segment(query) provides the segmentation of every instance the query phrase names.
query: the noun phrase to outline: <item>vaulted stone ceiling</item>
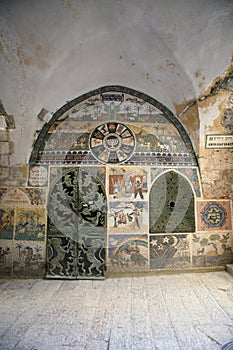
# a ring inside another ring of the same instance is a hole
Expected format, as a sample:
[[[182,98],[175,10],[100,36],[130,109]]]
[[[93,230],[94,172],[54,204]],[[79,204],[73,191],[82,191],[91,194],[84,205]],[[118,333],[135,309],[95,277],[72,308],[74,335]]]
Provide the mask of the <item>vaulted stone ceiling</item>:
[[[7,113],[15,115],[16,129],[10,133],[17,151],[12,158],[13,162],[25,162],[28,158],[36,129],[40,129],[42,125],[37,116],[41,109],[45,108],[52,113],[66,102],[84,93],[104,85],[123,85],[143,92],[157,99],[176,114],[175,106],[204,94],[217,77],[223,75],[231,63],[232,47],[233,1],[229,0],[163,0],[39,0],[0,0],[0,80],[1,92],[0,97]]]

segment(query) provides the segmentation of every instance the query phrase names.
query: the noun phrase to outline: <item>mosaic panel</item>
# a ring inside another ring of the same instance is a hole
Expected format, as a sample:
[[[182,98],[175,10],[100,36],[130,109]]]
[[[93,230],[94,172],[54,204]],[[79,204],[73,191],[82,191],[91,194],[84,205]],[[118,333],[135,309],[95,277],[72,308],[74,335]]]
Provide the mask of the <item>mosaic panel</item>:
[[[66,278],[70,279],[83,278],[104,278],[105,268],[105,258],[106,214],[106,198],[104,185],[105,183],[105,167],[51,167],[50,172],[50,181],[51,189],[48,201],[48,228],[47,251],[47,272],[46,276],[49,278]]]
[[[13,269],[13,277],[44,277],[45,271],[45,249],[44,242],[34,241],[20,241],[14,242],[14,246]]]
[[[185,234],[173,235],[151,235],[149,244],[150,248],[150,269],[166,269],[168,270],[173,269],[177,270],[182,269],[186,269],[191,267],[189,235]]]
[[[105,189],[97,174],[104,175],[105,171],[104,167],[98,168],[84,167],[80,168],[76,167],[72,167],[58,168],[52,167],[51,172],[54,180],[53,181],[47,207],[49,220],[48,235],[53,234],[60,233],[76,241],[82,236],[87,236],[94,232],[102,237],[105,235],[106,217],[106,208]],[[59,174],[59,177],[54,177]]]
[[[127,160],[132,154],[134,150],[135,146],[135,138],[131,130],[125,125],[121,123],[117,122],[107,122],[98,126],[97,126],[91,134],[90,139],[90,143],[91,151],[95,158],[99,160],[104,163],[110,163],[112,164],[117,163],[121,163]]]
[[[131,199],[140,200],[144,200],[148,199],[148,182],[147,177],[148,173],[148,169],[144,168],[136,167],[122,167],[111,167],[109,170],[109,199],[112,200],[116,199],[117,200]]]
[[[148,204],[144,202],[136,202],[115,202],[109,203],[109,212],[108,217],[109,231],[112,233],[148,233]]]
[[[15,213],[14,209],[13,209],[9,207],[3,207],[5,208],[0,208],[0,239],[8,239],[8,240],[13,238],[14,225],[14,221]]]
[[[43,241],[45,236],[45,224],[46,220],[45,209],[36,207],[37,208],[16,208],[16,218],[15,235],[15,239],[18,240],[32,240]]]
[[[109,235],[109,244],[108,271],[111,272],[122,272],[145,271],[148,269],[148,240],[147,235]]]
[[[231,232],[224,233],[220,232],[216,233],[204,233],[204,232],[200,234],[196,234],[196,233],[192,235],[192,255],[193,265],[196,267],[224,266],[227,264],[232,263],[233,255],[233,236]]]
[[[29,176],[28,185],[34,187],[44,187],[48,185],[48,170],[47,166],[43,165],[38,166],[36,165],[30,165],[29,168]]]
[[[66,173],[70,171],[73,171],[78,168],[77,166],[73,167],[69,166],[63,166],[65,165],[61,166],[52,166],[50,167],[49,178],[49,183],[50,185],[54,183]],[[81,168],[84,170],[85,170],[91,175],[98,178],[103,185],[105,186],[106,184],[106,170],[104,166],[96,166],[94,167],[86,166]]]
[[[1,275],[2,277],[11,275],[12,263],[12,241],[0,240],[0,267]]]
[[[97,278],[104,277],[105,269],[105,240],[94,236],[85,239],[81,239],[77,242],[66,237],[48,237],[47,256],[47,277],[80,278]]]
[[[224,200],[226,201],[196,201],[197,213],[197,231],[203,231],[230,230],[232,229],[231,218],[231,212],[230,201]]]
[[[15,188],[11,189],[3,188],[1,189],[0,190],[0,205],[9,206],[16,206],[41,205],[45,205],[46,201],[46,193],[45,189],[33,188]]]
[[[183,232],[195,232],[194,200],[194,195],[191,187],[188,181],[183,176],[173,171],[165,173],[155,180],[150,192],[150,233]]]
[[[69,102],[53,115],[52,119],[44,126],[35,143],[30,162],[32,164],[80,164],[119,163],[124,162],[131,165],[147,164],[174,165],[197,165],[195,155],[189,137],[177,118],[166,108],[156,100],[134,90],[118,86],[111,86],[98,89]],[[30,186],[38,186],[38,178],[43,177],[35,167],[30,178]],[[117,97],[121,95],[121,101]]]

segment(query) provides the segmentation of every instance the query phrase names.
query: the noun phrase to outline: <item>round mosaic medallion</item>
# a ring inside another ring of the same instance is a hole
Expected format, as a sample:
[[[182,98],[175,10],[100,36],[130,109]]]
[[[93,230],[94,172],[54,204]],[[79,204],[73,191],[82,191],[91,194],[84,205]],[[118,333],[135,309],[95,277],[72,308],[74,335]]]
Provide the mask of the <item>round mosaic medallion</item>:
[[[202,218],[205,224],[209,227],[221,227],[224,223],[226,219],[226,212],[224,208],[218,204],[212,203],[207,205],[206,205],[202,212],[201,211]]]
[[[90,137],[90,147],[91,151],[95,158],[104,163],[121,163],[129,159],[133,152],[135,147],[135,138],[132,131],[128,127],[121,123],[115,122],[106,122],[96,127],[92,133]]]

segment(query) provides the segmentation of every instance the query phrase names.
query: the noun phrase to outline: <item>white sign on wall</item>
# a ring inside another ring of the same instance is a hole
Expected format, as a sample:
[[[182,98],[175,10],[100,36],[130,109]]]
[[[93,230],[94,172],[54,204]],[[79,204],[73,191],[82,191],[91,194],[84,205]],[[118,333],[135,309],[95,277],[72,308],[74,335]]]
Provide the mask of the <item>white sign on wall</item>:
[[[206,143],[205,148],[212,149],[226,149],[233,148],[233,135],[231,134],[220,135],[216,135],[212,134],[213,135],[206,135]]]

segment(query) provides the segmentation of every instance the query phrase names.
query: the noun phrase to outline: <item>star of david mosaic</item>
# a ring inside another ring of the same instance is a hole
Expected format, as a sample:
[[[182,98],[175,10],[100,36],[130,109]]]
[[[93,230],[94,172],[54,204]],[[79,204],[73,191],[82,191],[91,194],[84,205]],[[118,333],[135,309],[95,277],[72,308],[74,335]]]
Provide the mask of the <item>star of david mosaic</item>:
[[[121,123],[115,122],[106,122],[96,127],[92,133],[90,137],[90,145],[91,151],[95,158],[104,163],[112,163],[114,164],[123,162],[130,158],[134,150],[135,146],[135,138],[132,131],[128,127]]]
[[[205,206],[201,213],[202,219],[206,226],[207,225],[209,227],[220,227],[225,223],[226,217],[226,212],[224,208],[218,204],[213,203]]]

